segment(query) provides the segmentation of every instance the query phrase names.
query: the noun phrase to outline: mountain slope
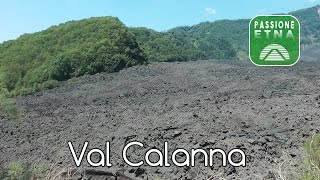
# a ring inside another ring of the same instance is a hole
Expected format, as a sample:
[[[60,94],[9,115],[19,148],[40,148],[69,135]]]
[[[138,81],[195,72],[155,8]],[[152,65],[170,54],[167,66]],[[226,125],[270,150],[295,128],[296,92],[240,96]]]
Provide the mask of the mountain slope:
[[[178,27],[165,32],[159,32],[145,28],[128,28],[116,18],[110,17],[102,17],[100,18],[92,18],[79,21],[74,21],[52,27],[44,31],[32,34],[27,34],[22,36],[16,40],[6,42],[0,45],[0,94],[9,94],[14,95],[23,94],[51,87],[58,81],[66,80],[73,77],[77,77],[86,74],[94,74],[98,72],[114,72],[133,65],[142,64],[148,61],[186,61],[202,59],[248,59],[248,29],[249,19],[237,20],[223,20],[212,22],[206,22],[191,26]],[[300,20],[301,24],[302,45],[308,46],[320,42],[320,21],[319,6],[304,9],[290,13],[295,16]]]
[[[234,59],[236,55],[236,52],[232,44],[223,37],[215,36],[207,36],[207,39],[196,39],[190,36],[184,28],[189,28],[187,27],[179,27],[181,28],[174,29],[167,32],[157,32],[153,30],[144,28],[131,28],[131,30],[136,36],[138,40],[141,47],[151,61],[186,61],[204,59]]]
[[[184,56],[188,56],[184,59],[195,59],[195,55],[198,59],[215,58],[234,58],[235,55],[233,51],[236,50],[238,59],[248,59],[247,52],[248,54],[248,28],[250,20],[248,19],[242,19],[238,20],[222,20],[211,22],[205,22],[192,26],[185,26],[172,29],[167,32],[163,33],[156,32],[152,30],[143,29],[144,34],[142,33],[135,33],[139,42],[149,53],[151,57],[159,57],[159,53],[162,55],[169,51],[165,50],[163,52],[154,46],[153,43],[158,44],[164,43],[165,44],[177,45],[176,49],[180,48],[185,49],[194,48],[193,54],[188,54],[188,52],[180,53]],[[318,12],[320,6],[316,6],[310,8],[304,9],[289,13],[290,14],[295,16],[299,19],[301,26],[301,45],[309,45],[320,42],[320,15]],[[218,51],[212,46],[223,41],[226,46]],[[159,42],[159,39],[167,39],[170,37],[168,42]],[[174,43],[177,39],[181,44]],[[150,36],[145,36],[145,34],[152,34]],[[218,52],[223,52],[220,56]],[[132,31],[136,32],[137,28]],[[172,47],[168,48],[172,50]],[[213,53],[207,52],[212,51]]]
[[[79,21],[74,21],[52,27],[44,31],[32,34],[27,34],[22,36],[16,40],[6,42],[0,45],[0,85],[2,92],[10,92],[16,94],[25,93],[49,87],[56,81],[64,80],[86,74],[93,74],[99,72],[114,72],[124,68],[139,64],[145,63],[145,57],[139,47],[134,35],[129,30],[129,29],[116,18],[110,17],[103,17],[101,18],[92,18]]]
[[[221,39],[231,44],[231,47],[224,47],[224,52],[229,55],[228,57],[233,56],[239,59],[247,59],[247,55],[243,56],[246,54],[248,47],[248,25],[250,20],[242,19],[238,20],[221,20],[213,22],[206,22],[196,25],[189,27],[182,27],[174,28],[168,32],[175,33],[182,33],[186,36],[195,44],[212,44],[214,41],[214,39],[220,41]],[[236,53],[230,51],[234,51],[235,48]],[[227,53],[231,52],[231,54]]]
[[[310,44],[319,43],[320,41],[320,11],[320,7],[319,5],[317,6],[305,9],[300,10],[290,13],[291,14],[295,16],[299,19],[301,26],[301,43],[304,44]]]
[[[241,19],[239,20],[221,20],[212,22],[208,22],[200,23],[200,24],[189,27],[181,27],[175,28],[169,31],[170,32],[178,32],[183,33],[190,38],[197,42],[198,41],[202,40],[207,41],[211,39],[209,38],[215,38],[217,37],[224,38],[232,44],[238,49],[245,50],[249,44],[242,40],[244,40],[248,38],[248,25],[250,20],[245,19]]]

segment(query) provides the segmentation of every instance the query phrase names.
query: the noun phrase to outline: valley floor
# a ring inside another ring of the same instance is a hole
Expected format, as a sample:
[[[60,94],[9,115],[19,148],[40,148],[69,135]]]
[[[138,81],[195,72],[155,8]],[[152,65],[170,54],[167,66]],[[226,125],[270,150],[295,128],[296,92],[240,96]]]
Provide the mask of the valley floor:
[[[298,174],[304,158],[303,143],[309,136],[320,130],[320,64],[313,62],[300,62],[293,67],[281,68],[269,68],[256,67],[249,62],[230,62],[196,61],[180,63],[152,63],[146,66],[133,67],[118,73],[87,76],[63,82],[58,88],[27,96],[17,98],[18,106],[23,110],[23,118],[15,120],[0,116],[0,169],[15,161],[30,163],[41,161],[61,167],[75,166],[67,142],[72,141],[80,151],[84,142],[89,141],[89,148],[104,148],[106,140],[111,142],[113,168],[99,168],[112,172],[119,172],[133,178],[152,179],[274,179],[280,176],[290,179]],[[161,149],[165,141],[169,142],[171,152],[177,148],[220,148],[228,151],[234,148],[243,149],[247,156],[247,166],[234,168],[230,166],[223,167],[218,163],[211,168],[203,166],[202,156],[196,158],[197,165],[192,168],[181,168],[173,166],[164,168],[157,168],[145,166],[138,168],[130,167],[123,162],[121,155],[124,144],[131,141],[140,141],[147,145],[146,149],[134,149],[129,156],[134,161],[140,160],[147,149],[155,147]],[[82,169],[88,165],[83,162]]]

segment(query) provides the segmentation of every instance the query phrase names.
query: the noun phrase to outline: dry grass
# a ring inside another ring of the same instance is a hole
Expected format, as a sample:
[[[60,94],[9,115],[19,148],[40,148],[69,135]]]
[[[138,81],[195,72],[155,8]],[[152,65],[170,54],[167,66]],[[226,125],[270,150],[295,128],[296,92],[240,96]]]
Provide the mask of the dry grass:
[[[71,166],[62,167],[57,164],[53,164],[49,165],[38,162],[31,166],[25,166],[18,162],[15,162],[10,164],[4,172],[0,173],[0,179],[3,180],[72,180],[81,178],[86,179],[87,177],[94,176],[119,178],[124,180],[132,180],[132,178],[128,177],[123,174],[100,170],[88,169],[74,168]]]
[[[320,134],[314,134],[305,144],[305,149],[307,153],[306,168],[305,172],[303,173],[302,180],[320,180]]]

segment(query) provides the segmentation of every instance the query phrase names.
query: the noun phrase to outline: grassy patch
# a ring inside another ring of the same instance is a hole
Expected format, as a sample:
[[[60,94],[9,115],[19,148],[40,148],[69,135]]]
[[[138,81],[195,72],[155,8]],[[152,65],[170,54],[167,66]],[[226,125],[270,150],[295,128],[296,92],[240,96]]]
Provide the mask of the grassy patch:
[[[28,165],[24,165],[20,163],[16,162],[9,164],[8,168],[3,171],[1,175],[0,173],[0,179],[7,180],[20,180],[39,179],[47,179],[47,177],[49,170],[50,170],[48,166],[42,163],[38,163],[32,166]]]
[[[2,97],[0,95],[0,107],[4,113],[16,119],[20,119],[21,115],[21,113],[16,104],[16,102],[14,98]]]
[[[302,180],[319,180],[320,178],[320,134],[314,134],[310,139],[306,141],[305,145],[305,149],[307,153],[306,168],[305,172],[303,173]]]

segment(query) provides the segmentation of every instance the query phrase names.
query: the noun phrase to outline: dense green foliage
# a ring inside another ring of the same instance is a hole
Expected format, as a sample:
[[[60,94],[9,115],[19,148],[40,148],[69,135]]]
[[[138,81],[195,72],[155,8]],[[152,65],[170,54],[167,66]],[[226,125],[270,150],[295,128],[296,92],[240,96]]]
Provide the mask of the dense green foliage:
[[[138,42],[150,61],[181,61],[205,59],[248,59],[247,53],[248,45],[248,28],[249,20],[219,20],[221,21],[199,23],[201,24],[190,26],[185,26],[172,29],[167,32],[158,32],[144,28],[132,28],[131,31],[136,35]]]
[[[212,38],[213,39],[218,38],[222,38],[231,43],[238,50],[246,50],[248,46],[246,39],[248,39],[248,25],[250,20],[245,20],[239,19],[241,20],[221,20],[213,22],[204,22],[194,26],[188,27],[181,27],[175,28],[169,31],[170,32],[175,32],[182,33],[186,36],[192,39],[197,43],[199,41],[203,41],[210,42]]]
[[[158,32],[144,28],[126,28],[117,18],[108,17],[92,18],[79,21],[74,21],[52,27],[44,31],[32,34],[27,34],[22,36],[16,40],[6,42],[0,45],[0,89],[3,94],[19,95],[54,87],[58,82],[87,74],[92,74],[100,72],[114,72],[130,66],[144,63],[148,60],[155,61],[185,61],[201,59],[234,59],[236,55],[235,47],[221,35],[199,36],[196,35],[192,36],[187,27],[177,28],[164,33]]]
[[[218,42],[216,40],[220,41],[221,39],[226,42],[218,45],[223,47],[222,51],[223,53],[221,58],[230,59],[230,58],[235,59],[235,57],[238,59],[248,59],[247,56],[241,57],[242,54],[247,54],[248,44],[248,28],[249,20],[239,20],[221,20],[213,22],[207,22],[201,23],[197,25],[189,27],[180,27],[169,30],[172,32],[184,32],[185,36],[189,37],[193,42],[195,44],[201,44],[203,43],[208,44],[212,44],[212,42]],[[228,43],[232,45],[231,47],[223,45]]]
[[[188,34],[186,29],[189,27],[182,27],[180,28],[174,29],[164,33],[154,31],[149,29],[143,28],[132,28],[131,30],[136,36],[138,40],[141,47],[147,56],[149,60],[154,61],[185,61],[203,59],[235,59],[236,52],[233,45],[226,40],[225,38],[217,36],[209,36],[205,38],[196,37],[194,38]]]
[[[248,37],[249,19],[238,20],[223,20],[212,22],[204,22],[197,25],[191,26],[178,27],[170,30],[164,33],[155,32],[155,31],[144,28],[136,28],[132,29],[143,49],[151,60],[171,61],[170,60],[172,56],[174,60],[180,58],[185,60],[204,59],[234,59],[235,57],[238,59],[248,59]],[[318,13],[318,7],[313,7],[311,8],[305,9],[289,13],[295,16],[299,19],[301,26],[301,43],[305,45],[308,44],[320,43],[320,16]]]
[[[115,72],[127,67],[139,64],[143,64],[148,61],[186,61],[202,59],[248,59],[248,28],[249,20],[223,20],[212,22],[206,22],[191,26],[178,27],[165,32],[158,32],[145,28],[126,28],[117,18],[109,17],[103,17],[99,18],[92,18],[79,21],[74,21],[52,27],[44,31],[32,34],[27,34],[22,36],[16,40],[10,41],[0,44],[0,94],[9,94],[14,95],[23,94],[53,87],[57,84],[57,81],[61,81],[86,74],[92,74],[100,72]],[[301,23],[302,44],[311,44],[320,42],[320,16],[318,12],[318,7],[314,7],[290,13],[297,16]]]
[[[114,72],[126,67],[145,63],[145,57],[139,47],[134,35],[117,18],[109,17],[93,18],[84,20],[68,22],[62,25],[52,27],[44,31],[33,34],[27,34],[22,36],[16,40],[6,42],[0,45],[0,87],[3,92],[14,94],[22,94],[52,87],[55,85],[56,81],[60,81],[86,74],[92,74],[100,72]]]

